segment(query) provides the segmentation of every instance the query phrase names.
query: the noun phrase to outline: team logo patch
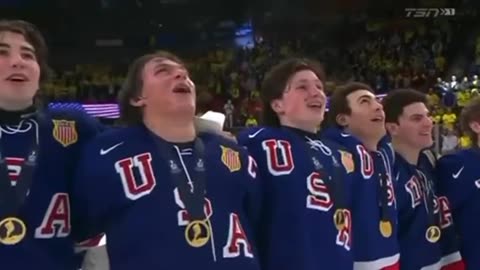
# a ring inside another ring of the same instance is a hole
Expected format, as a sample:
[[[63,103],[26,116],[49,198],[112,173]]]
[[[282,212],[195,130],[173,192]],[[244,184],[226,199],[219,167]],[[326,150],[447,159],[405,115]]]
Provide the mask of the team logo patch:
[[[26,227],[23,221],[17,218],[13,217],[9,217],[0,221],[0,243],[6,245],[14,245],[22,241],[25,236],[26,232]]]
[[[53,136],[62,146],[66,147],[73,144],[77,142],[78,138],[78,134],[75,125],[75,121],[61,120],[52,120],[54,125],[53,130]]]
[[[341,162],[348,174],[354,172],[355,166],[352,154],[348,152],[339,150],[339,152],[341,155]]]
[[[231,172],[235,172],[240,170],[241,168],[241,164],[239,154],[239,152],[235,151],[232,149],[227,147],[221,146],[220,146],[222,150],[222,154],[221,159],[223,163],[230,171]]]

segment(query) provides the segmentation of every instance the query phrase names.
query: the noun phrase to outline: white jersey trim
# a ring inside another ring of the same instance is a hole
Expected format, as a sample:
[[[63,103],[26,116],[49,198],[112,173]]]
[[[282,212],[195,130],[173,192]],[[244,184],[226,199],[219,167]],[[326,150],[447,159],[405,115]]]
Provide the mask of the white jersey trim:
[[[381,258],[373,261],[368,261],[354,262],[354,270],[380,270],[383,268],[394,265],[394,264],[398,263],[400,256],[399,252],[398,254],[393,255],[393,256]]]

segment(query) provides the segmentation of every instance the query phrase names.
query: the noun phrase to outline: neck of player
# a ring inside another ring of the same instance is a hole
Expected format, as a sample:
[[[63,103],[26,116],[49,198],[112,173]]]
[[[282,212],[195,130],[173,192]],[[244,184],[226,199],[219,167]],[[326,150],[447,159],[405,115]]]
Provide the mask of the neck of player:
[[[36,109],[31,102],[30,104],[26,104],[21,106],[11,106],[3,107],[3,104],[0,104],[0,124],[11,125],[17,125],[23,120],[27,119],[31,117],[35,114],[36,110]]]
[[[378,137],[376,136],[363,136],[350,130],[351,129],[346,128],[345,132],[346,131],[351,134],[359,140],[368,151],[377,151],[379,143],[382,138],[382,136]]]
[[[24,101],[20,102],[2,101],[0,99],[0,110],[8,112],[20,112],[28,109],[33,106],[33,100]]]
[[[169,142],[174,143],[180,143],[191,142],[195,140],[196,134],[193,118],[192,116],[188,117],[180,117],[182,116],[172,117],[155,115],[146,113],[144,116],[143,121],[146,127],[152,132],[156,135]]]
[[[318,132],[318,126],[320,125],[317,125],[309,123],[295,123],[291,122],[286,119],[280,119],[280,123],[282,126],[299,129],[310,133],[314,134]]]
[[[369,151],[376,151],[378,150],[378,146],[379,140],[361,140],[362,143],[365,148]]]
[[[393,138],[392,139],[392,144],[395,151],[396,152],[402,156],[409,164],[413,165],[417,165],[419,156],[421,151],[421,149],[409,146],[409,145]]]

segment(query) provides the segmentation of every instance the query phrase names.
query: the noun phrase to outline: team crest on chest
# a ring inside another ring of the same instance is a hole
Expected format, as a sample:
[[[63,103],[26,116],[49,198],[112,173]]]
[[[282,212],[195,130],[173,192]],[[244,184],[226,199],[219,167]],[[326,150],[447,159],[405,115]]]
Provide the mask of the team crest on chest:
[[[73,144],[77,142],[78,138],[78,134],[76,129],[76,125],[75,121],[61,120],[52,120],[54,125],[52,133],[55,140],[59,142],[62,146],[66,147]]]
[[[339,150],[339,152],[341,156],[341,162],[347,172],[347,173],[351,173],[354,171],[355,167],[354,160],[353,162],[353,157],[351,153],[345,151]]]
[[[239,154],[239,152],[235,151],[232,149],[227,147],[221,146],[222,152],[221,158],[222,162],[230,171],[231,172],[235,172],[240,170],[241,168],[241,164]]]

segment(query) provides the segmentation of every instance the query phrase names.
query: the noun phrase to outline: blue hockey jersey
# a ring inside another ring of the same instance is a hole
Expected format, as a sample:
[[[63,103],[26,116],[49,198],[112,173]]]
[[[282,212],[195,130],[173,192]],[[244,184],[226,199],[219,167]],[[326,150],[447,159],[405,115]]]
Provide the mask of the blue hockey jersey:
[[[437,192],[435,185],[434,164],[435,160],[427,157],[426,153],[421,153],[418,164],[414,165],[407,162],[398,152],[395,157],[394,175],[396,176],[394,181],[399,215],[399,228],[398,235],[401,257],[400,264],[401,270],[436,269],[463,269],[463,265],[459,251],[448,199]]]
[[[140,125],[105,132],[87,146],[83,154],[74,185],[75,194],[71,204],[83,228],[80,238],[86,239],[102,232],[106,232],[110,270],[164,269],[254,270],[259,269],[257,261],[253,226],[257,223],[260,204],[257,186],[256,163],[242,148],[230,141],[217,135],[203,133],[199,135],[204,144],[204,157],[198,160],[194,158],[196,149],[190,144],[171,144],[154,135],[144,125]],[[191,226],[190,213],[186,211],[186,197],[182,197],[174,181],[177,174],[186,175],[192,191],[198,187],[194,178],[197,172],[206,173],[204,201],[204,211],[207,221]],[[159,145],[175,152],[168,160],[159,149]]]
[[[354,173],[352,198],[353,202],[352,216],[353,232],[354,237],[353,246],[355,264],[354,270],[398,269],[399,253],[398,242],[396,238],[397,232],[397,216],[395,195],[392,180],[392,173],[394,158],[393,150],[387,141],[383,141],[379,144],[378,151],[369,151],[353,136],[335,128],[331,128],[322,132],[323,136],[338,143],[353,154],[354,163],[356,164]]]
[[[246,146],[249,152],[257,161],[262,181],[263,207],[259,242],[258,243],[260,257],[263,270],[311,270],[324,269],[349,270],[353,269],[351,222],[351,184],[349,173],[353,172],[355,165],[351,158],[351,154],[345,151],[341,152],[324,141],[319,140],[317,135],[290,128],[257,127],[245,130],[238,135],[239,144]],[[334,215],[336,208],[345,214],[345,226],[338,229],[334,223]]]
[[[11,269],[26,270],[37,269],[60,270],[71,270],[76,269],[77,262],[74,252],[74,242],[71,236],[71,229],[75,226],[72,221],[69,194],[69,189],[78,154],[84,142],[96,135],[100,128],[99,124],[87,115],[77,111],[47,111],[29,117],[13,125],[1,125],[0,130],[2,153],[0,160],[5,163],[12,185],[16,188],[23,185],[26,179],[22,178],[23,164],[35,160],[30,188],[26,190],[27,196],[14,218],[0,218],[0,260],[2,269]],[[31,141],[38,145],[38,152],[31,153]]]
[[[479,168],[480,160],[480,150],[477,146],[473,148],[459,151],[459,152],[442,157],[437,163],[438,187],[439,191],[449,199],[456,228],[460,238],[460,249],[462,257],[468,270],[473,270],[480,269],[480,243],[476,236],[480,227],[480,220],[479,216],[480,210],[480,172]]]

